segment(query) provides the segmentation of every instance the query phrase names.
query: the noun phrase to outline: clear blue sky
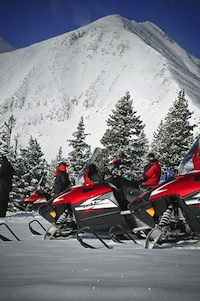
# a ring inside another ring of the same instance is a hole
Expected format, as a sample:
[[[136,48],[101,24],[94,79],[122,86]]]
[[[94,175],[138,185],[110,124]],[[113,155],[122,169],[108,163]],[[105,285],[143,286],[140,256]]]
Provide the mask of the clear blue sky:
[[[148,21],[155,23],[159,27],[189,53],[200,59],[200,0],[0,0],[0,35],[16,48],[24,47],[70,31],[92,22],[102,17],[113,14],[118,14],[131,20],[139,22]]]

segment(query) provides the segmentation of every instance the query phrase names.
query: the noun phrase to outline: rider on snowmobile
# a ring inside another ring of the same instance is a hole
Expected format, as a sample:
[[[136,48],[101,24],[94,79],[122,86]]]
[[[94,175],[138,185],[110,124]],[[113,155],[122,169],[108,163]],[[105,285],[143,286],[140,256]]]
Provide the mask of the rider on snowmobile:
[[[159,183],[161,175],[161,168],[158,161],[153,153],[149,153],[147,156],[148,163],[147,164],[144,168],[141,176],[138,180],[138,182],[146,187],[148,186],[152,187],[151,186]]]
[[[71,183],[69,179],[69,174],[67,172],[67,167],[65,162],[60,162],[59,165],[55,171],[54,175],[55,177],[54,189],[54,193],[55,195],[59,194],[64,191],[69,187],[70,187]]]

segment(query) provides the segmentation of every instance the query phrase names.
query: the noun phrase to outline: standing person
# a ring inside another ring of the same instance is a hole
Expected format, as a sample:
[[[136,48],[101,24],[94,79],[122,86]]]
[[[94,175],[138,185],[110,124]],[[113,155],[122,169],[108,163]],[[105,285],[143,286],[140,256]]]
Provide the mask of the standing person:
[[[161,169],[160,165],[158,161],[153,153],[149,153],[147,156],[148,163],[144,168],[141,176],[138,180],[139,183],[145,186],[152,186],[159,183],[161,175]]]
[[[67,172],[67,168],[66,163],[62,162],[61,162],[57,168],[54,174],[55,178],[54,189],[54,194],[58,194],[66,190],[71,184],[69,178],[69,176]]]
[[[12,182],[14,171],[13,167],[12,166],[5,155],[0,158],[1,167],[0,168],[0,217],[5,217],[7,211],[9,199],[9,194],[12,188]]]

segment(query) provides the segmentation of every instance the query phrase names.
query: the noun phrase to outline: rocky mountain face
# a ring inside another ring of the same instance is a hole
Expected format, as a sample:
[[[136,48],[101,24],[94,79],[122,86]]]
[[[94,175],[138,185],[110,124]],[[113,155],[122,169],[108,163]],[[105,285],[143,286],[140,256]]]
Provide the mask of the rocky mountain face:
[[[47,160],[54,159],[61,145],[65,155],[70,149],[66,140],[72,138],[72,134],[76,129],[81,116],[83,116],[86,130],[89,135],[86,141],[93,146],[100,146],[100,140],[107,126],[106,120],[117,102],[129,90],[136,111],[146,125],[145,131],[150,141],[153,133],[176,98],[180,90],[184,89],[190,108],[193,112],[193,122],[199,123],[200,96],[200,60],[189,54],[155,25],[149,22],[138,23],[124,18],[118,15],[111,15],[78,29],[48,40],[17,50],[0,54],[0,110],[1,122],[6,121],[12,114],[16,120],[13,136],[18,134],[20,138],[20,145],[25,148],[31,135],[37,139]]]

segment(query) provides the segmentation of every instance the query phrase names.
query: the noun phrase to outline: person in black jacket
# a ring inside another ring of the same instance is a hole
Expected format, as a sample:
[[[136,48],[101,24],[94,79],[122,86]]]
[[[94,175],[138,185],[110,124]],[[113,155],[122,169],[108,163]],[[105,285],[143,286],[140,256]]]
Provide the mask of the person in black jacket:
[[[61,162],[56,170],[54,174],[55,178],[54,189],[54,194],[59,194],[64,191],[71,185],[67,171],[66,163],[62,162]]]
[[[6,156],[1,156],[0,161],[1,165],[0,170],[0,217],[5,217],[7,211],[9,199],[9,194],[12,188],[12,182],[14,171],[13,167],[12,166],[8,160]]]

